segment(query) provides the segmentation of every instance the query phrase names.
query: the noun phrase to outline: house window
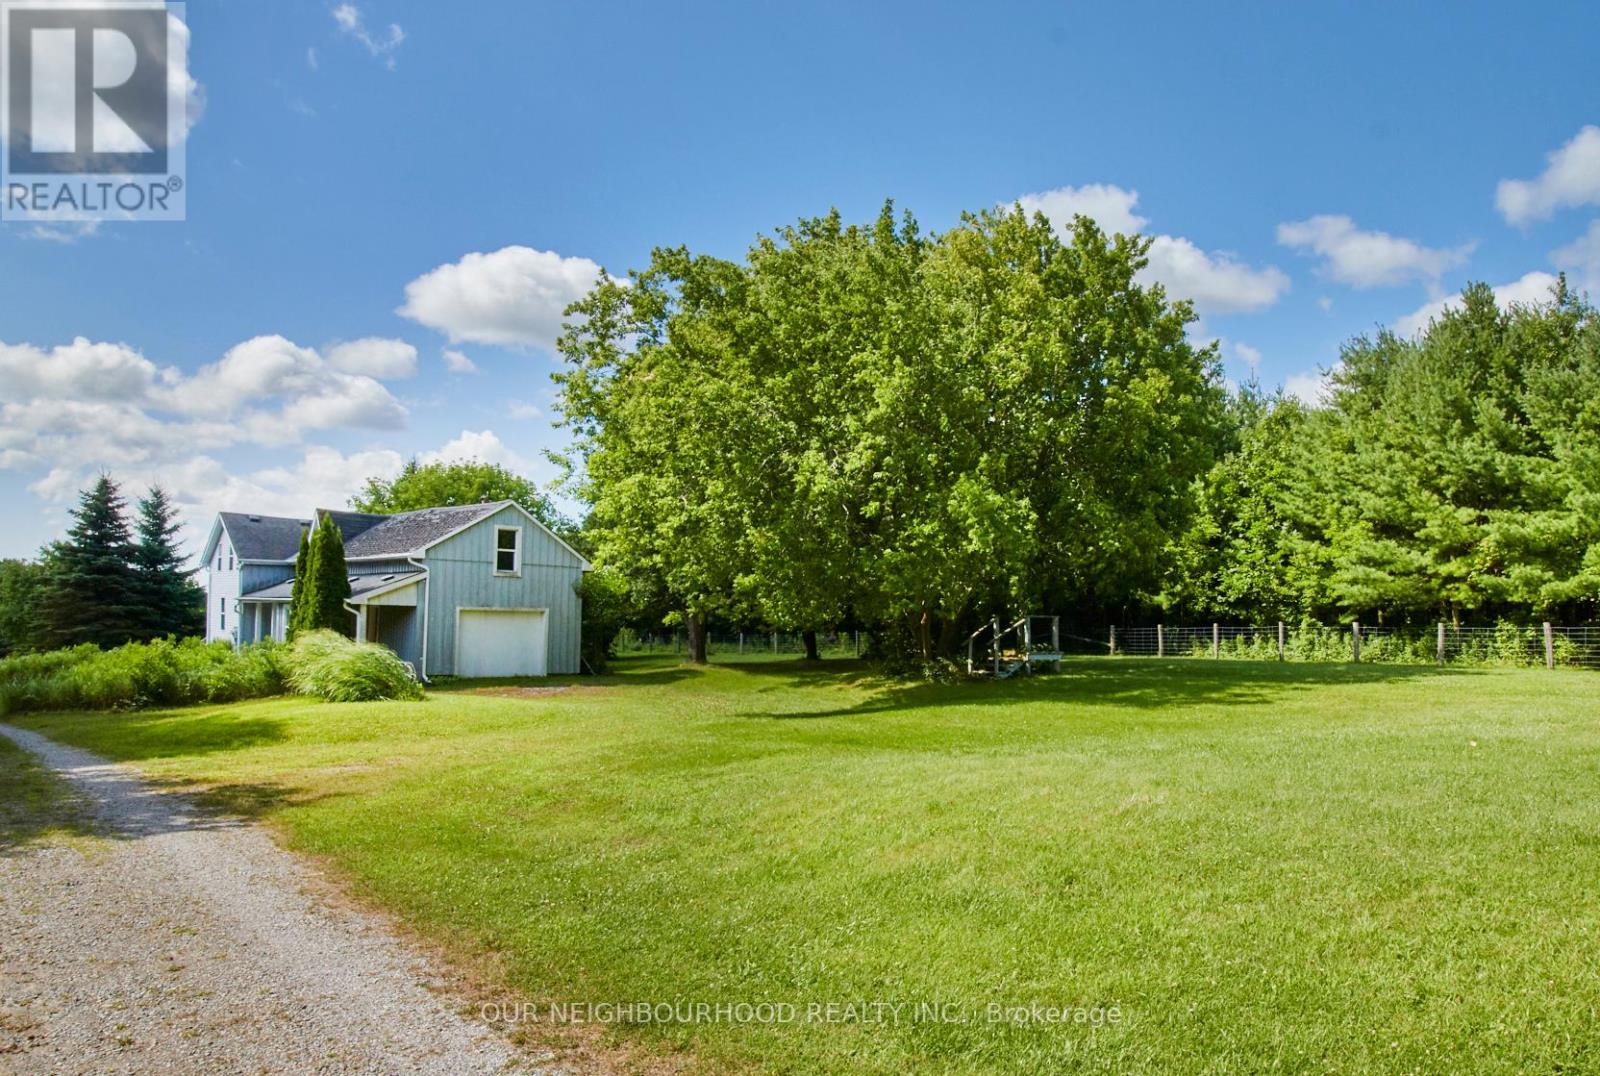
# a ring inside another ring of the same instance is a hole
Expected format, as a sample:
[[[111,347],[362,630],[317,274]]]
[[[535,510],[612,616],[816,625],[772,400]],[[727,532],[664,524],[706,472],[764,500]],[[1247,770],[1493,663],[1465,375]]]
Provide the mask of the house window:
[[[228,570],[230,571],[234,570],[235,565],[234,556],[230,550],[228,557]]]
[[[508,575],[520,574],[520,540],[521,528],[513,527],[497,527],[495,532],[496,538],[495,561],[495,574]]]
[[[219,631],[226,631],[226,598],[219,598]]]
[[[216,569],[219,573],[222,569],[223,561],[223,554],[219,548],[217,555],[216,564]]]

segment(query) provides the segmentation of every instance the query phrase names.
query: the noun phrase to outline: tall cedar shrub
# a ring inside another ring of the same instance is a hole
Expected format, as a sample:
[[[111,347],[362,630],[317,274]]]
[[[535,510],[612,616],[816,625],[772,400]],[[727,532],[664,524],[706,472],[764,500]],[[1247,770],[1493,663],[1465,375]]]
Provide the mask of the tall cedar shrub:
[[[312,540],[313,550],[311,563],[308,567],[312,596],[303,630],[328,629],[347,636],[352,635],[352,616],[344,605],[351,595],[341,531],[331,517],[324,515]]]
[[[298,554],[295,563],[295,570],[287,621],[287,637],[291,642],[304,626],[307,611],[312,604],[310,567],[313,554],[310,539],[310,528],[302,527],[300,534]]]

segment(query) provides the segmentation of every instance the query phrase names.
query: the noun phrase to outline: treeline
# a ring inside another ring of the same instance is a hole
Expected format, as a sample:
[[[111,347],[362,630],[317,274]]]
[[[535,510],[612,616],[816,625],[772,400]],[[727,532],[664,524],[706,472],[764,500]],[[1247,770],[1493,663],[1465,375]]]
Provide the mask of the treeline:
[[[559,402],[576,442],[568,461],[572,488],[592,506],[584,533],[603,567],[589,588],[684,625],[698,657],[709,620],[804,628],[867,627],[884,656],[953,656],[969,630],[996,612],[1057,611],[1086,624],[1163,618],[1415,620],[1592,615],[1600,584],[1600,363],[1595,312],[1563,288],[1545,305],[1502,311],[1482,286],[1413,342],[1386,332],[1345,347],[1325,407],[1224,385],[1215,349],[1188,341],[1191,307],[1137,281],[1148,241],[1104,234],[1080,217],[1064,243],[1043,218],[1015,210],[971,214],[953,231],[931,236],[887,207],[871,225],[848,226],[834,212],[764,237],[738,262],[664,248],[626,282],[606,278],[569,312]]]
[[[1246,390],[1230,401],[1227,452],[1194,487],[1195,516],[1179,541],[1153,605],[1177,615],[1238,620],[1352,619],[1381,623],[1535,620],[1581,623],[1594,619],[1600,588],[1600,319],[1562,280],[1546,303],[1501,310],[1488,286],[1476,285],[1415,340],[1385,332],[1348,343],[1330,377],[1327,402],[1313,408]]]
[[[138,501],[131,521],[116,482],[103,475],[81,497],[65,537],[45,547],[36,561],[0,560],[0,657],[13,652],[37,652],[89,643],[105,647],[172,636],[183,637],[203,632],[204,592],[194,583],[177,544],[178,525],[175,508],[159,486]]]

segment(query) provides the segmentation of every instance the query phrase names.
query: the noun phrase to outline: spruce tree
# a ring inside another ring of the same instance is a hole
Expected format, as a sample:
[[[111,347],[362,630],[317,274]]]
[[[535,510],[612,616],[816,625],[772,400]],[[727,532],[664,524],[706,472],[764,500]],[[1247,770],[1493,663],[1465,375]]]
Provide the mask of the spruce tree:
[[[351,634],[351,615],[344,605],[351,595],[341,533],[331,517],[325,515],[312,540],[314,550],[310,572],[313,596],[306,626],[308,630],[327,629],[347,635]]]
[[[305,625],[307,611],[312,604],[311,585],[312,544],[310,540],[311,528],[303,527],[300,533],[299,549],[295,564],[295,571],[287,619],[287,639],[292,641]]]
[[[46,578],[42,604],[44,637],[50,647],[62,647],[87,642],[110,648],[120,645],[139,635],[141,597],[138,578],[131,564],[132,546],[119,489],[108,475],[101,475],[95,484],[81,494],[79,506],[72,512],[73,524],[65,538],[50,545],[45,551]]]
[[[137,582],[139,598],[138,637],[144,640],[171,635],[181,637],[198,634],[203,630],[204,593],[191,579],[192,572],[186,569],[175,537],[180,529],[174,506],[163,489],[156,485],[139,503],[131,560]]]

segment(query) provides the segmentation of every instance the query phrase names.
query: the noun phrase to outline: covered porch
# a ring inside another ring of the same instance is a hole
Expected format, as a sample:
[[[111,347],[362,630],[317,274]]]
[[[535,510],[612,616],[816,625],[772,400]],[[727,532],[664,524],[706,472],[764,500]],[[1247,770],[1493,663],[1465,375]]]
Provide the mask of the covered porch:
[[[424,569],[383,573],[356,574],[348,577],[352,594],[345,604],[352,613],[354,638],[384,645],[422,672],[424,628],[423,599],[427,573]],[[239,629],[237,642],[241,645],[268,640],[286,641],[292,582],[283,582],[243,596],[238,603]]]

